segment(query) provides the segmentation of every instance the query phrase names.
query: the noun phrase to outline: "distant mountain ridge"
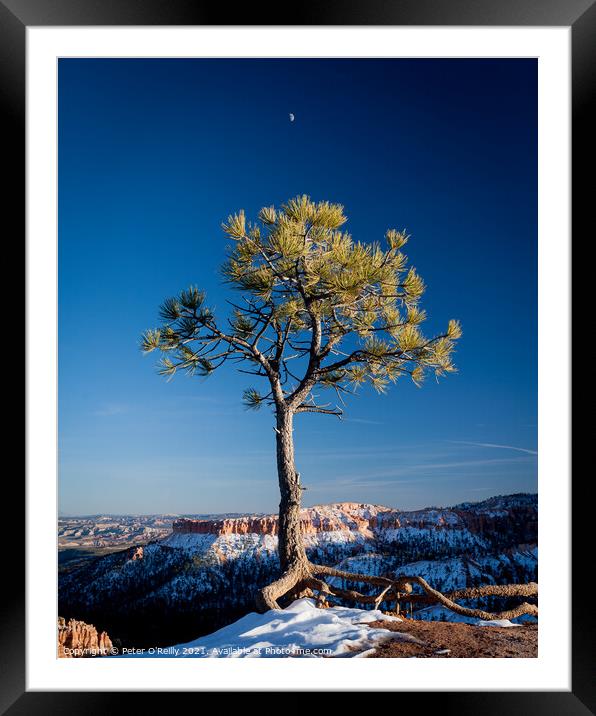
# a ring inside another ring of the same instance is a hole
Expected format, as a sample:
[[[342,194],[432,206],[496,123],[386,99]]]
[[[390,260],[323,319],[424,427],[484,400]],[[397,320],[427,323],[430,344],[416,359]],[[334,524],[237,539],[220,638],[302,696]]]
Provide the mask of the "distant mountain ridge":
[[[175,643],[214,630],[253,609],[254,592],[278,574],[276,515],[248,516],[213,519],[175,519],[170,533],[143,546],[131,548],[94,559],[59,577],[60,614],[96,624],[127,644],[143,645]],[[364,503],[342,503],[305,508],[302,512],[305,545],[311,561],[377,574],[418,573],[440,590],[491,583],[524,582],[537,580],[537,495],[517,494],[494,497],[479,503],[464,503],[452,507],[405,511]]]
[[[169,513],[140,515],[100,513],[96,515],[60,516],[58,522],[58,544],[60,549],[76,549],[130,546],[163,537],[171,532],[173,520],[183,517],[201,520],[237,518],[246,516],[240,513],[183,515]]]

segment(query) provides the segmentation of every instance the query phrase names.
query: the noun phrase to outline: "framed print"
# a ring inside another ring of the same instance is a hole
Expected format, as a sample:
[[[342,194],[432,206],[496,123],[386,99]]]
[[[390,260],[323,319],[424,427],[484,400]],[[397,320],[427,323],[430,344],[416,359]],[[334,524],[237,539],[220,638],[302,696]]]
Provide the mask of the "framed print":
[[[26,591],[5,608],[3,709],[10,714],[78,708],[114,708],[109,691],[394,691],[452,705],[462,712],[588,713],[594,708],[592,630],[570,576],[580,580],[587,560],[588,499],[582,482],[571,487],[571,216],[580,225],[588,187],[576,181],[571,199],[571,135],[574,173],[586,165],[594,74],[594,7],[588,1],[535,7],[524,4],[431,7],[303,8],[296,17],[262,21],[258,14],[220,25],[218,13],[175,3],[167,6],[17,3],[2,0],[3,82],[13,175],[26,177],[26,205],[20,182],[12,181],[7,208],[27,221],[27,446],[25,548]]]

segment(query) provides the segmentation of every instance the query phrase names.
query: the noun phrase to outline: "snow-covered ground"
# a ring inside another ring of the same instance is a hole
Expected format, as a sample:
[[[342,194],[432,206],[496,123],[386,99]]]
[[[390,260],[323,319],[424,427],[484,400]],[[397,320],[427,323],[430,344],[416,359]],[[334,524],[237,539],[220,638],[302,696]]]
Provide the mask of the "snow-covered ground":
[[[417,641],[412,635],[366,626],[371,622],[379,620],[386,621],[402,621],[397,617],[386,615],[376,609],[369,611],[339,607],[324,609],[317,608],[313,599],[302,598],[295,601],[286,609],[269,611],[264,614],[250,613],[236,622],[208,635],[188,643],[162,649],[146,650],[140,653],[127,654],[135,657],[187,657],[210,658],[224,657],[233,658],[258,657],[352,657],[367,654],[378,644],[389,639]]]
[[[128,657],[263,658],[305,657],[310,658],[337,657],[361,657],[370,655],[379,644],[392,639],[420,643],[417,638],[407,632],[396,632],[368,626],[373,621],[403,621],[397,617],[388,615],[380,611],[340,607],[318,609],[313,599],[303,598],[295,601],[286,609],[269,611],[264,614],[250,613],[237,621],[211,634],[186,643],[168,647],[132,651],[123,655]],[[480,627],[510,627],[521,626],[507,620],[481,621],[463,617],[457,620],[475,624]]]

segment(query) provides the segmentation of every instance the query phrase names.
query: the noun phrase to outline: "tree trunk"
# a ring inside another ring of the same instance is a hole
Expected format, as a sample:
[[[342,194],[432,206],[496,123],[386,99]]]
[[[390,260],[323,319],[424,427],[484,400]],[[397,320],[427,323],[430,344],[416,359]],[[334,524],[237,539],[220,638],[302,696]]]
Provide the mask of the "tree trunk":
[[[280,565],[282,573],[301,567],[308,568],[308,562],[304,548],[300,518],[301,496],[301,488],[294,460],[293,421],[293,413],[286,408],[278,408],[276,438],[278,475],[281,499],[279,505],[279,551]]]

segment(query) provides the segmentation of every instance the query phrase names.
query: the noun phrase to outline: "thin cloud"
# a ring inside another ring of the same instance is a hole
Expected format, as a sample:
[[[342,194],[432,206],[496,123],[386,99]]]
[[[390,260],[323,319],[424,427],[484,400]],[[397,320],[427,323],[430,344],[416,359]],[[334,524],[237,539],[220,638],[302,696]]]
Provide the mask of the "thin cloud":
[[[384,470],[379,470],[372,472],[368,472],[367,475],[373,478],[384,477],[392,477],[407,476],[411,471],[422,472],[429,470],[446,470],[463,468],[482,467],[492,465],[497,465],[524,462],[524,458],[518,457],[495,458],[472,460],[460,460],[437,462],[419,462],[410,464],[406,464],[400,467],[394,467]]]
[[[449,480],[465,478],[464,474],[451,474],[449,470],[480,467],[497,466],[522,463],[528,460],[521,457],[512,457],[508,458],[495,458],[480,460],[424,463],[412,464],[397,468],[368,472],[364,475],[339,474],[332,477],[316,481],[316,485],[321,486],[329,484],[344,487],[352,487],[391,486],[399,484],[421,484],[427,482],[433,482],[438,479]],[[446,470],[445,474],[432,474],[436,470]],[[427,471],[432,471],[430,474],[423,474]]]
[[[491,448],[504,449],[516,451],[533,455],[537,455],[539,453],[535,450],[529,449],[516,446],[486,443],[466,441],[447,441],[451,443],[468,445],[487,448]]]

